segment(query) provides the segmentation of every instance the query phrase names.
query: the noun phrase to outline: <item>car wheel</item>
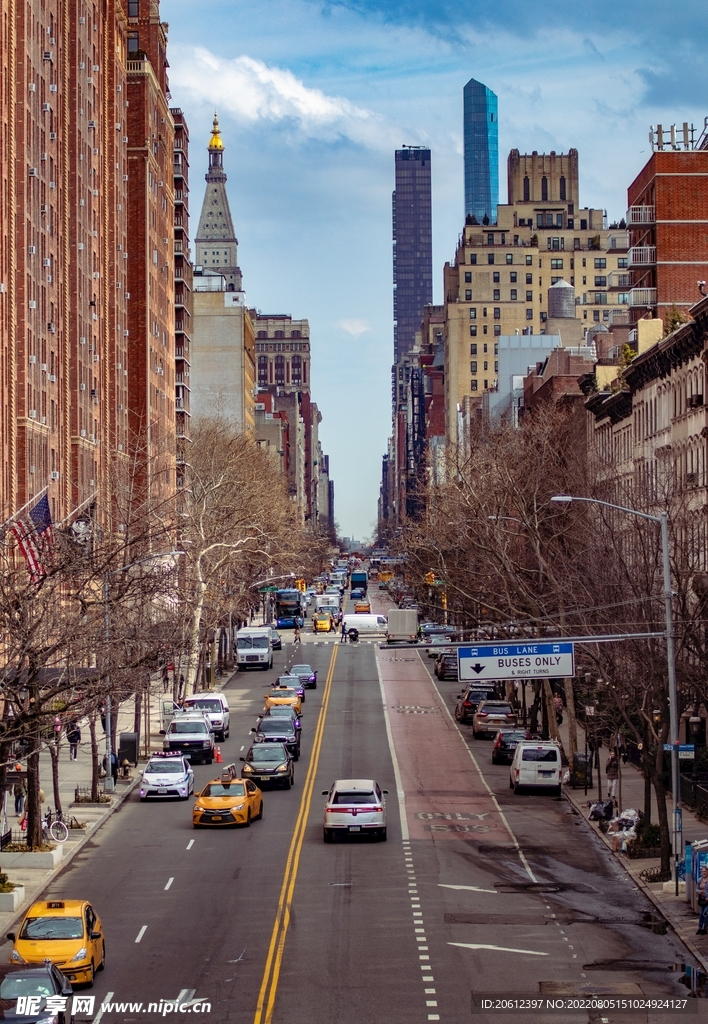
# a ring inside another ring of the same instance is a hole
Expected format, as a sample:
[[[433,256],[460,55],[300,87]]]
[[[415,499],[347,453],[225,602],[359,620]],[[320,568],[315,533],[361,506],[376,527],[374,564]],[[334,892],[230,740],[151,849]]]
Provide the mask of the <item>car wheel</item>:
[[[290,777],[289,782],[287,787],[291,789],[293,787],[295,782],[294,777],[294,772]]]
[[[519,792],[519,786],[517,785],[512,785],[513,791],[516,796]]]
[[[299,751],[296,751],[293,756],[293,760],[297,762],[299,759]]]
[[[245,827],[248,828],[251,826],[251,814],[250,809],[249,807],[247,814],[247,818],[245,823]]]
[[[501,763],[497,757],[492,756],[491,761],[493,765],[496,765]]]
[[[556,798],[560,800],[562,797],[562,786],[558,786],[556,790],[555,789],[555,794]]]
[[[94,984],[95,974],[95,970],[94,965],[92,960],[90,967],[90,975],[88,980],[86,983],[86,988],[92,988]]]
[[[480,734],[475,730],[473,728],[473,737],[476,741],[477,740],[480,738]]]
[[[385,826],[381,831],[379,835],[380,835],[380,839],[383,843],[387,841],[387,829]]]
[[[262,820],[263,816],[264,808],[263,800],[261,798],[261,801],[258,815],[256,815],[256,819],[258,820]]]
[[[145,802],[147,801],[147,797],[140,797],[140,802]]]
[[[101,961],[98,968],[98,971],[102,971],[105,969],[106,961],[106,955],[105,940],[102,945],[102,954]]]
[[[219,742],[225,742],[226,737],[224,732],[223,731],[217,735],[219,736],[217,737]]]
[[[333,841],[333,837],[330,831],[325,828],[323,831],[323,841],[326,843],[330,843]]]
[[[509,788],[513,790],[514,789],[514,785],[510,778],[509,784]]]
[[[210,766],[213,762],[213,754],[210,754],[206,760],[205,763]]]

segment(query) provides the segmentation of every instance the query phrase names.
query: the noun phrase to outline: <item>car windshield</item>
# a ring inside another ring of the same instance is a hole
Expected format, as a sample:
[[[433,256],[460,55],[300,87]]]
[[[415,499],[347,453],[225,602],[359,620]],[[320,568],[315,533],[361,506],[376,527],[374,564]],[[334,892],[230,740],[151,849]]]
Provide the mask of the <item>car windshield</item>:
[[[58,939],[82,939],[84,935],[84,923],[82,917],[70,917],[49,916],[26,919],[22,927],[19,937],[21,939]]]
[[[527,738],[525,732],[501,732],[501,743],[507,743],[512,742],[517,743]]]
[[[206,797],[220,797],[224,796],[239,797],[245,796],[245,787],[243,782],[237,781],[224,783],[216,782],[207,784],[201,792],[201,796]]]
[[[553,748],[545,749],[527,748],[522,750],[522,760],[529,762],[558,762],[558,755],[557,750]]]
[[[23,996],[32,995],[45,997],[56,994],[49,975],[36,972],[27,975],[20,972],[14,972],[5,977],[0,984],[0,1000],[13,1000]]]
[[[284,718],[294,720],[296,717],[296,711],[290,706],[281,705],[269,709],[267,718]]]
[[[185,702],[185,706],[192,708],[213,712],[220,712],[222,709],[221,702],[217,699],[202,698],[198,699],[191,699]]]
[[[313,672],[312,668],[308,665],[294,665],[291,670],[292,674],[297,675],[312,674]]]
[[[490,714],[502,714],[509,715],[514,714],[510,704],[492,703],[486,702],[481,705],[480,710]]]
[[[269,696],[273,698],[294,698],[298,696],[297,692],[295,690],[287,688],[275,688]]]
[[[169,730],[171,733],[186,734],[204,734],[208,732],[207,726],[205,722],[183,721],[173,721],[170,725]]]
[[[275,734],[292,733],[294,729],[292,721],[284,716],[279,720],[275,720],[265,719],[261,721],[258,727],[258,731],[264,734]]]
[[[247,759],[248,761],[257,762],[267,762],[282,761],[287,759],[287,755],[283,746],[274,744],[271,745],[266,744],[252,748]]]
[[[257,635],[255,636],[249,636],[237,637],[237,649],[267,649],[268,645],[268,638],[264,635]]]
[[[150,761],[145,770],[145,775],[154,774],[162,775],[171,774],[183,774],[185,770],[182,762],[170,761]]]
[[[467,694],[467,699],[480,702],[489,699],[489,693],[485,691],[486,692],[474,692],[474,691]]]
[[[369,804],[377,802],[374,792],[364,792],[360,791],[354,792],[340,791],[336,791],[333,797],[332,803],[337,804]]]

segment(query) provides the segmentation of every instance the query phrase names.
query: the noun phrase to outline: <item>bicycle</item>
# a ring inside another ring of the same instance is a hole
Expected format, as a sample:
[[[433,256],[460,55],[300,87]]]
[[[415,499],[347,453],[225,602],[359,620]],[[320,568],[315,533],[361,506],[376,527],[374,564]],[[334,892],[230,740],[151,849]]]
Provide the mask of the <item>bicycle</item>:
[[[68,839],[69,831],[66,825],[63,821],[61,812],[57,812],[56,820],[52,820],[52,813],[49,809],[45,816],[43,824],[42,833],[43,841],[47,842],[51,840],[57,843],[63,843]]]

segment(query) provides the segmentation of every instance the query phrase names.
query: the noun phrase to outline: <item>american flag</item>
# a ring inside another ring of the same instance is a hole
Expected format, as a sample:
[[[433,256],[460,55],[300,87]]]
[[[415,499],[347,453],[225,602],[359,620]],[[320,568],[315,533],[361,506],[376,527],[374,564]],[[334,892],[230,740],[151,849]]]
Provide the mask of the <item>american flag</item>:
[[[11,527],[28,567],[32,582],[37,582],[47,575],[47,568],[51,560],[53,549],[53,527],[48,498],[46,494],[31,508],[28,514],[15,520]]]

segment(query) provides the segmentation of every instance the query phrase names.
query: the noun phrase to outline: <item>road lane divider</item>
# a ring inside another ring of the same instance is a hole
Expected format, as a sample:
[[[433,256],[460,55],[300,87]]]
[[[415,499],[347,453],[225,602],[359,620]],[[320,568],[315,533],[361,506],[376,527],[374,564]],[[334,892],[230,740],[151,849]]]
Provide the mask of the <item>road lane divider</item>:
[[[300,804],[286,863],[276,914],[254,1018],[254,1024],[272,1024],[273,1015],[285,942],[290,921],[292,901],[297,877],[301,852],[306,832],[309,813],[316,778],[338,649],[336,644],[332,652],[313,741],[312,751],[301,797]]]

